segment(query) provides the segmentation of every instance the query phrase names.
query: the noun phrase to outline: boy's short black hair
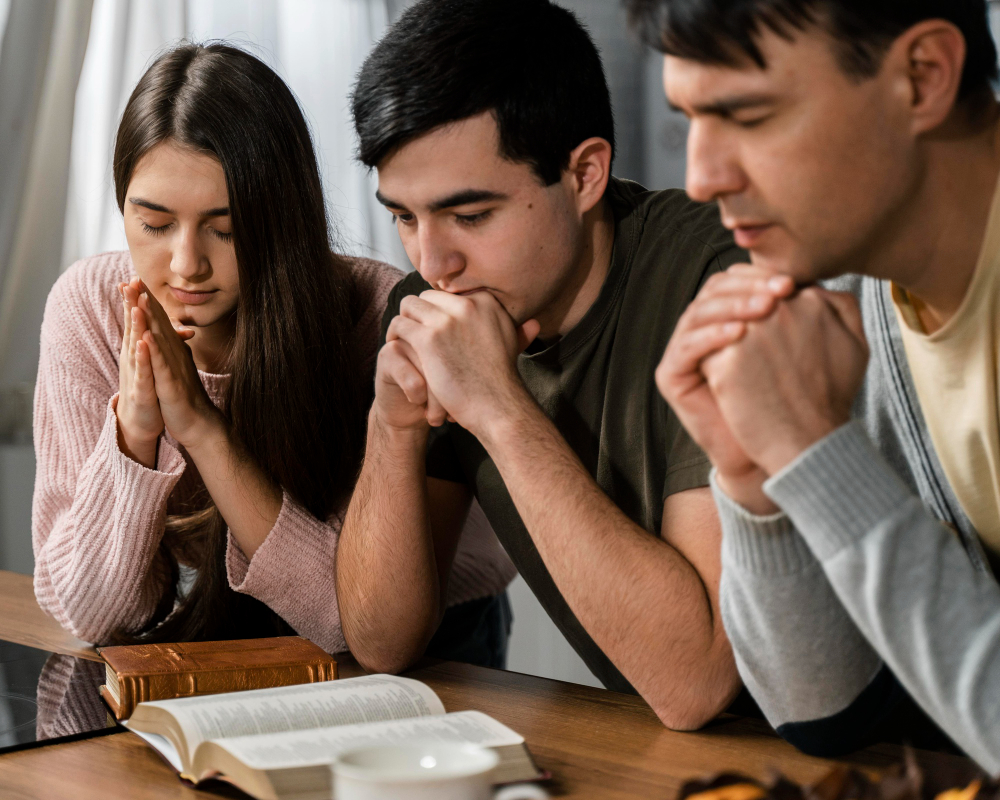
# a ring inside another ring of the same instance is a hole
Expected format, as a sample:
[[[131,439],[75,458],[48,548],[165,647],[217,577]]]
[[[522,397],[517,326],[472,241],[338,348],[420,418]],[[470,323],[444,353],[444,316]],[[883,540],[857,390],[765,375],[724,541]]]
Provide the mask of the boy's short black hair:
[[[508,159],[529,164],[546,186],[559,181],[573,149],[589,137],[603,137],[614,147],[614,126],[610,96],[599,53],[583,25],[571,12],[546,0],[421,0],[406,10],[368,56],[359,74],[351,99],[359,144],[358,159],[373,168],[404,145],[438,127],[492,111],[498,124],[501,155]]]
[[[630,20],[648,44],[667,54],[703,62],[734,65],[741,53],[763,68],[765,63],[757,43],[757,36],[764,27],[786,37],[813,24],[822,25],[838,43],[840,63],[847,74],[861,78],[871,77],[876,74],[891,42],[913,25],[927,19],[943,19],[956,25],[965,37],[967,52],[959,95],[960,100],[982,92],[997,76],[997,52],[989,27],[986,0],[624,0]]]

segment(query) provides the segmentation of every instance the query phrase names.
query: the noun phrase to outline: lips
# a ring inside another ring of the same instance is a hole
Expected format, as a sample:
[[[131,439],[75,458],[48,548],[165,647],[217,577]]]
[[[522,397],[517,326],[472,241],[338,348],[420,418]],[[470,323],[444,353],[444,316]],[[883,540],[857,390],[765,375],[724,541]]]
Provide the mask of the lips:
[[[773,225],[769,223],[765,224],[737,224],[730,226],[733,233],[736,244],[744,249],[750,250],[759,244],[762,237]]]
[[[170,286],[170,291],[177,300],[186,305],[199,305],[204,303],[211,299],[218,290],[201,291],[187,291],[176,287]]]

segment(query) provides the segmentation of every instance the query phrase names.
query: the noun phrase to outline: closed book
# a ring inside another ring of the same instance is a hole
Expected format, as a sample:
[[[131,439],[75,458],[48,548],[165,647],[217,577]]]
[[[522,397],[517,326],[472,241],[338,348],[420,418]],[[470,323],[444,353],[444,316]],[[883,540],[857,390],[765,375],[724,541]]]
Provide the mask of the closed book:
[[[136,705],[141,702],[310,683],[332,680],[337,677],[336,661],[318,646],[302,637],[291,636],[241,640],[112,646],[98,649],[106,664],[106,683],[99,692],[119,720],[129,718]]]

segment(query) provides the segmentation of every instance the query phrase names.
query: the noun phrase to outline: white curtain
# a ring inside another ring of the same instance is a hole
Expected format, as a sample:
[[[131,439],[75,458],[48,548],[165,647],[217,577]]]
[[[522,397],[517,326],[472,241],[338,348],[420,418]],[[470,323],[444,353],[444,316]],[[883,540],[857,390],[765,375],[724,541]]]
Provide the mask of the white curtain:
[[[37,361],[38,329],[47,291],[59,273],[75,93],[86,46],[92,0],[8,0],[1,10],[4,23],[0,59],[0,270],[0,436],[25,435],[25,411]]]

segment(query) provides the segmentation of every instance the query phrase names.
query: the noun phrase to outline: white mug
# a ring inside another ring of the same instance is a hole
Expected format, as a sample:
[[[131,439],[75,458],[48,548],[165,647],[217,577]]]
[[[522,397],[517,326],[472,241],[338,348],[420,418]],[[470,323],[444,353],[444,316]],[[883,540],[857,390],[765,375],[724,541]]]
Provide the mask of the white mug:
[[[331,766],[335,800],[537,800],[548,797],[544,790],[529,784],[504,788],[493,794],[491,777],[499,762],[499,757],[491,750],[472,744],[432,743],[417,743],[369,746],[353,749],[339,754]]]

